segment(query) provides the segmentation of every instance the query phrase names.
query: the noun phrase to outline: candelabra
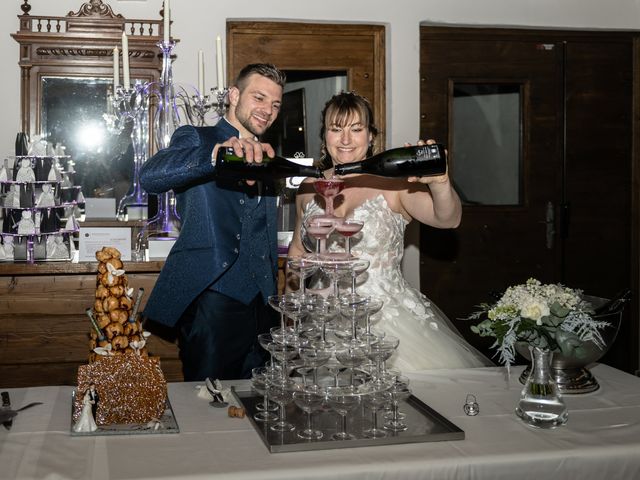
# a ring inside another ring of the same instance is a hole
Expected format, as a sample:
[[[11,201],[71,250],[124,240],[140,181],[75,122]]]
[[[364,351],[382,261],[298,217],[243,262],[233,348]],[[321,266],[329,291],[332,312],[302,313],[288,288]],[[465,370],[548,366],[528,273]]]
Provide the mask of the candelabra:
[[[211,89],[212,95],[202,95],[199,91],[194,95],[187,97],[189,100],[186,106],[186,110],[190,123],[199,126],[207,125],[206,116],[212,110],[215,115],[214,119],[217,119],[224,115],[226,108],[225,102],[228,91],[226,87],[216,87]]]
[[[157,99],[156,111],[153,125],[154,127],[156,145],[158,149],[163,149],[169,146],[171,136],[179,124],[178,107],[176,103],[172,75],[171,53],[175,45],[174,41],[163,41],[158,43],[163,55],[162,68],[160,80],[153,91]],[[135,247],[136,256],[140,256],[143,249],[147,247],[148,239],[153,237],[169,239],[178,237],[180,228],[180,219],[177,213],[175,195],[173,190],[157,196],[158,206],[156,215],[150,219],[138,235]]]
[[[113,97],[114,116],[116,120],[113,129],[121,130],[125,122],[130,119],[134,121],[131,136],[134,158],[134,166],[132,178],[132,185],[129,193],[120,200],[117,211],[117,219],[122,220],[133,220],[146,219],[148,207],[148,195],[142,188],[140,184],[140,170],[148,157],[149,130],[148,121],[149,97],[146,85],[137,80],[133,88],[118,87]]]

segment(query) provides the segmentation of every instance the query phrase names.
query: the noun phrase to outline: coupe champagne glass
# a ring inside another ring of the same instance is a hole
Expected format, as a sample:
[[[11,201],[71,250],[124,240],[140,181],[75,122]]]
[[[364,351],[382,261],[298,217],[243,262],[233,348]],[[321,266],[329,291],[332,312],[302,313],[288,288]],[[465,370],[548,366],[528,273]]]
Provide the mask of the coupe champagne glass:
[[[275,294],[277,295],[270,295],[268,298],[268,302],[270,306],[280,314],[280,321],[281,327],[284,331],[285,325],[284,314],[281,305],[283,299],[283,295]]]
[[[280,305],[284,315],[292,321],[293,327],[293,334],[297,337],[299,333],[299,324],[302,318],[307,313],[305,307],[304,298],[296,295],[289,295],[284,296],[283,300]]]
[[[351,237],[361,231],[364,225],[363,221],[352,219],[346,219],[335,225],[335,231],[344,237],[345,237],[345,253],[347,258],[351,258]]]
[[[312,367],[313,379],[313,383],[310,389],[319,390],[320,388],[318,381],[318,368],[326,364],[332,356],[332,351],[327,349],[321,344],[314,344],[312,343],[299,349],[299,354],[305,366],[309,366]]]
[[[347,415],[356,409],[360,404],[361,398],[354,386],[330,386],[326,388],[326,396],[329,406],[340,415],[341,419],[339,431],[333,434],[331,438],[335,440],[352,440],[356,438],[354,435],[347,433]]]
[[[341,300],[340,309],[341,315],[348,320],[349,330],[348,328],[350,343],[353,344],[358,344],[362,343],[358,334],[358,322],[366,317],[367,311],[367,298],[356,295],[349,295]],[[344,337],[346,332],[339,332],[336,334],[340,337]]]
[[[268,365],[269,370],[272,372],[276,371],[278,368],[275,364],[274,360],[269,347],[274,341],[273,337],[272,337],[271,333],[263,333],[258,335],[258,342],[261,347],[269,353],[270,359]]]
[[[286,344],[281,344],[274,342],[269,345],[269,350],[272,356],[277,359],[280,363],[281,367],[281,377],[280,375],[281,382],[290,382],[288,375],[288,369],[287,365],[289,361],[296,357],[298,354],[298,349],[292,345]]]
[[[354,295],[356,294],[356,281],[357,277],[363,273],[368,269],[370,265],[370,261],[366,259],[358,258],[353,263],[350,270],[351,276],[351,294]]]
[[[317,270],[318,266],[312,259],[297,256],[287,258],[287,268],[299,277],[299,293],[302,295],[306,295],[306,279],[310,277]]]
[[[399,345],[399,340],[397,337],[389,335],[385,335],[384,338],[380,338],[369,344],[367,354],[368,358],[376,362],[377,368],[376,379],[379,381],[384,381],[387,376],[386,361],[388,359],[394,354]]]
[[[339,311],[339,307],[337,303],[331,299],[326,299],[316,305],[313,317],[313,320],[319,324],[321,333],[320,340],[316,343],[321,343],[325,349],[329,349],[334,346],[334,342],[327,341],[327,325],[335,318]]]
[[[326,241],[335,228],[335,224],[332,218],[326,218],[322,216],[312,216],[305,223],[306,232],[316,240],[316,247],[315,258],[319,259],[321,255],[326,249]]]
[[[304,439],[311,440],[317,440],[323,437],[323,433],[321,431],[313,429],[312,422],[312,416],[313,412],[319,411],[322,407],[324,399],[324,395],[315,390],[305,388],[301,390],[294,391],[293,396],[294,403],[306,413],[306,428],[297,431],[297,436]]]
[[[350,376],[349,377],[351,386],[355,386],[355,377],[354,375],[355,367],[359,366],[364,363],[367,358],[367,349],[365,344],[358,344],[350,343],[348,344],[344,344],[336,347],[335,356],[340,363],[349,369]]]
[[[344,180],[335,177],[327,179],[321,178],[315,181],[313,185],[316,192],[323,197],[325,204],[325,215],[331,218],[334,214],[334,198],[344,189]]]
[[[271,430],[279,432],[285,432],[295,430],[296,426],[286,420],[286,406],[293,400],[294,386],[296,385],[288,382],[281,382],[280,380],[268,378],[266,382],[266,391],[269,398],[278,404],[280,409],[278,420],[273,423],[270,427]]]
[[[365,327],[365,331],[362,335],[366,341],[376,340],[379,337],[371,332],[371,317],[377,313],[382,309],[383,305],[383,300],[379,298],[373,297],[368,297],[366,303]]]
[[[343,276],[349,274],[354,260],[335,258],[332,256],[328,256],[320,263],[320,267],[325,274],[330,278],[332,286],[333,296],[336,300],[340,297],[338,281]]]
[[[385,430],[378,427],[378,411],[391,400],[391,396],[386,388],[381,390],[373,391],[363,396],[363,403],[371,409],[372,417],[372,427],[363,431],[363,436],[367,438],[380,438],[388,436]]]
[[[273,373],[268,367],[257,367],[252,370],[251,386],[259,394],[263,395],[263,402],[256,404],[256,412],[253,417],[256,421],[265,422],[277,420],[278,416],[274,412],[278,410],[278,405],[269,405],[269,399],[267,393],[266,386],[267,378],[271,377]]]
[[[392,410],[390,418],[384,423],[384,428],[394,432],[405,431],[408,427],[399,414],[399,404],[409,398],[412,392],[409,387],[409,378],[400,375],[395,377],[395,378],[388,390],[391,402]]]

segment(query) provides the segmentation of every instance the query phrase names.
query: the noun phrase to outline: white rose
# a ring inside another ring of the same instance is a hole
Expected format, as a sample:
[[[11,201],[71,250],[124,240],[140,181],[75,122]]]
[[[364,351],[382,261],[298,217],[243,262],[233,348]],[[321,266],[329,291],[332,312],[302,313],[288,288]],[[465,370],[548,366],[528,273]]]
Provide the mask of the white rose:
[[[549,315],[550,311],[548,305],[544,302],[533,298],[531,299],[527,299],[523,304],[520,310],[520,316],[524,318],[528,318],[536,321],[537,325],[542,325],[541,319]]]

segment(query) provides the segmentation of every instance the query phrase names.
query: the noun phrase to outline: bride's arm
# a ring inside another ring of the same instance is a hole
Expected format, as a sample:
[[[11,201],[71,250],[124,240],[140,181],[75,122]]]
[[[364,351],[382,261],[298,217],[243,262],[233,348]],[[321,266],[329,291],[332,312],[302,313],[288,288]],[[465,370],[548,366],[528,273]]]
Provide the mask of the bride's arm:
[[[460,224],[462,213],[461,203],[459,197],[455,191],[447,171],[443,175],[424,177],[408,177],[407,182],[407,188],[399,191],[398,195],[401,206],[409,215],[422,223],[438,228],[455,228]],[[416,143],[419,145],[436,143],[432,140],[424,141],[420,140]]]
[[[399,199],[402,206],[409,216],[425,224],[438,228],[456,228],[460,223],[462,214],[462,210],[460,200],[452,185],[447,175],[437,177],[429,177],[438,181],[431,181],[427,189],[418,187],[418,188],[411,186],[399,192]]]

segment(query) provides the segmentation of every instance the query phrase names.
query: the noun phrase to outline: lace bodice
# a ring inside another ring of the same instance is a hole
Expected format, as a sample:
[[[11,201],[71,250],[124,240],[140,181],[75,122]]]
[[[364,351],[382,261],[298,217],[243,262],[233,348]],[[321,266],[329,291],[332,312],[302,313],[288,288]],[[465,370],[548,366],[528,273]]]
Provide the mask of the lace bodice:
[[[407,221],[402,215],[391,210],[388,206],[384,196],[380,194],[376,197],[366,201],[354,210],[353,218],[364,222],[363,230],[351,238],[352,254],[371,261],[369,272],[374,271],[384,276],[390,275],[394,272],[399,275],[404,248],[404,235]],[[330,238],[327,247],[331,251],[344,251],[345,239],[337,233],[333,233]],[[305,221],[309,216],[324,213],[320,206],[313,199],[307,206],[304,215]]]
[[[354,210],[353,217],[364,222],[363,230],[351,238],[351,250],[354,255],[370,261],[369,269],[357,278],[357,293],[377,297],[385,303],[373,327],[400,338],[399,352],[391,358],[391,365],[406,371],[433,368],[449,368],[479,366],[492,364],[464,341],[443,313],[424,295],[410,285],[402,275],[401,265],[404,249],[404,235],[408,221],[399,213],[392,211],[383,195],[368,200]],[[328,241],[327,249],[331,251],[344,251],[345,239],[334,231]],[[313,200],[304,207],[304,220],[313,215],[324,213],[320,206]],[[302,235],[304,245],[311,250],[315,242],[306,236],[303,230]]]
[[[431,316],[427,308],[429,304],[425,297],[410,286],[402,275],[401,264],[404,251],[404,234],[408,221],[400,214],[390,209],[384,195],[380,194],[374,198],[366,201],[354,210],[353,217],[364,222],[363,229],[351,239],[351,248],[354,255],[370,261],[370,265],[367,271],[357,278],[357,291],[361,294],[380,296],[386,304],[382,316],[393,325],[396,321],[397,311],[393,306],[400,304],[409,309],[424,322]],[[344,251],[344,238],[337,233],[333,233],[328,242],[327,249],[331,251]],[[324,212],[313,199],[306,207],[304,218]]]

